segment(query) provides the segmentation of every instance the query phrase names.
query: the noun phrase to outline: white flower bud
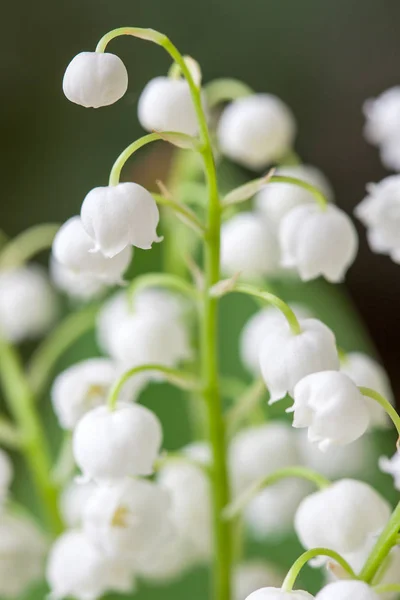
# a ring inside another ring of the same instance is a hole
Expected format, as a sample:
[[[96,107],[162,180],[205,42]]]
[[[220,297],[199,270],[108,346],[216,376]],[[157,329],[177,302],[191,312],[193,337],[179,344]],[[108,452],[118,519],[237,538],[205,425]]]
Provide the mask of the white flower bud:
[[[275,232],[271,230],[268,224],[257,213],[241,212],[232,217],[221,226],[221,270],[230,276],[240,271],[247,279],[271,274],[279,270],[279,248]]]
[[[97,108],[112,104],[119,100],[126,92],[128,85],[128,74],[125,66],[119,57],[111,53],[91,52],[81,52],[72,59],[65,72],[63,80],[63,90],[65,95],[70,101],[83,106]]]
[[[369,142],[377,145],[384,144],[395,136],[400,136],[400,85],[387,90],[375,99],[369,99],[364,103],[363,110],[366,120],[364,135]]]
[[[306,376],[295,386],[293,397],[294,401],[293,407],[288,410],[294,413],[293,426],[297,428],[308,427],[308,437],[310,441],[318,444],[320,450],[324,451],[332,445],[345,445],[355,441],[365,433],[370,423],[369,411],[365,399],[356,385],[346,374],[336,371],[324,371]]]
[[[308,593],[304,591],[298,590],[288,592],[281,589],[281,588],[270,587],[266,587],[255,591],[248,596],[246,600],[313,600],[314,597]]]
[[[356,257],[358,246],[358,239],[356,230],[350,218],[339,208],[329,205],[324,210],[316,204],[307,204],[292,209],[282,220],[279,231],[279,237],[282,253],[281,266],[288,268],[296,268],[302,281],[307,281],[322,275],[329,281],[338,282],[343,280],[346,272]]]
[[[73,299],[79,301],[88,301],[99,296],[105,291],[106,287],[104,283],[84,273],[78,273],[62,265],[52,256],[49,267],[51,279],[56,288]]]
[[[116,559],[102,555],[90,539],[82,532],[78,530],[70,530],[61,535],[52,546],[48,560],[46,577],[51,591],[51,597],[55,600],[62,600],[67,597],[73,597],[77,600],[96,600],[108,592],[113,591],[127,593],[132,591],[134,582],[131,566],[118,557]]]
[[[81,527],[85,507],[89,499],[96,489],[96,484],[93,482],[83,482],[71,481],[63,490],[59,499],[60,510],[63,520],[69,528],[77,528]]]
[[[263,587],[274,586],[280,586],[284,578],[281,572],[273,565],[259,559],[252,559],[252,560],[238,564],[235,569],[233,576],[233,584],[234,600],[244,600],[253,592]]]
[[[151,559],[138,560],[138,564],[135,564],[135,572],[139,577],[149,581],[153,585],[163,585],[167,584],[181,576],[187,570],[194,565],[195,562],[189,542],[176,532],[163,543],[158,543],[156,547],[152,549]]]
[[[255,197],[255,206],[265,217],[267,221],[278,227],[285,215],[291,210],[297,206],[315,203],[315,198],[312,193],[297,185],[286,183],[278,183],[270,182],[259,191]],[[279,167],[274,174],[278,175],[294,177],[312,185],[321,191],[329,202],[333,200],[334,194],[331,185],[320,170],[315,167],[308,165],[291,166]]]
[[[20,599],[32,584],[36,583],[43,578],[44,562],[46,550],[46,542],[39,531],[33,523],[27,519],[20,516],[15,516],[4,511],[0,512],[0,597]]]
[[[230,103],[224,110],[219,121],[217,135],[222,152],[231,159],[249,168],[258,170],[264,168],[269,164],[277,161],[290,151],[296,131],[296,126],[292,112],[280,99],[275,96],[267,94],[258,94],[241,98]]]
[[[162,430],[161,425],[156,415],[146,408],[139,405],[118,403],[113,412],[106,406],[101,406],[89,412],[79,421],[74,432],[73,441],[73,450],[75,459],[83,474],[86,478],[104,482],[117,480],[129,476],[152,474],[154,463],[158,455],[162,440]]]
[[[2,502],[5,498],[7,496],[10,485],[13,478],[13,466],[10,459],[6,453],[0,447],[0,508]]]
[[[212,457],[211,448],[208,442],[202,441],[196,441],[187,445],[181,449],[181,452],[192,461],[203,467],[210,467],[212,463]]]
[[[371,538],[377,535],[387,523],[391,514],[391,508],[387,501],[369,485],[363,482],[350,479],[343,479],[324,489],[310,495],[302,501],[297,511],[295,519],[295,529],[301,543],[306,549],[318,547],[328,548],[342,554],[360,552],[371,543]],[[313,564],[322,564],[327,560],[320,556]]]
[[[367,187],[368,194],[360,204],[355,208],[355,214],[367,228],[367,236],[369,245],[374,252],[379,253],[388,254],[396,262],[400,262],[400,215],[399,211],[400,201],[400,175],[394,175],[385,178],[377,184],[369,184]]]
[[[59,313],[57,299],[50,285],[44,270],[36,265],[28,265],[10,270],[0,272],[0,333],[10,342],[17,343],[27,339],[37,338],[45,334],[54,323]]]
[[[111,485],[99,485],[87,503],[84,511],[83,520],[84,530],[89,537],[104,554],[115,556],[121,555],[130,559],[132,566],[140,558],[144,560],[151,560],[152,549],[170,537],[172,533],[172,525],[169,519],[171,501],[168,492],[163,488],[149,481],[129,478]]]
[[[211,498],[208,479],[204,472],[199,467],[179,461],[172,461],[164,466],[158,474],[158,483],[170,492],[172,504],[171,518],[179,534],[189,545],[193,558],[199,561],[208,560],[212,552]]]
[[[339,581],[331,583],[324,587],[316,596],[316,600],[379,600],[380,597],[369,585],[362,581],[348,580],[350,581]]]
[[[382,472],[386,473],[392,476],[394,480],[394,487],[400,491],[400,453],[398,450],[390,459],[386,457],[381,457],[379,461],[379,466]]]
[[[153,242],[159,242],[162,238],[157,237],[156,230],[159,220],[159,211],[153,196],[141,185],[131,182],[125,182],[114,186],[98,187],[93,189],[86,195],[81,208],[81,218],[83,227],[94,243],[94,250],[102,252],[107,258],[113,258],[127,247],[132,245],[142,249],[150,249]]]
[[[340,370],[351,378],[357,386],[363,386],[374,390],[378,392],[392,404],[394,404],[394,398],[389,379],[387,374],[383,367],[376,361],[367,355],[360,352],[353,352],[347,354],[341,364]],[[370,398],[366,397],[365,400],[369,409],[371,426],[384,427],[388,424],[389,420],[387,413],[377,402]]]
[[[196,113],[191,96],[189,87],[185,79],[175,79],[160,76],[153,79],[147,83],[139,99],[138,108],[138,119],[143,128],[148,131],[171,131],[194,136],[198,133],[198,123]]]
[[[105,404],[110,390],[120,374],[121,369],[110,360],[103,358],[93,358],[76,363],[58,375],[54,381],[51,391],[51,397],[54,410],[63,429],[73,429],[84,414],[96,407]],[[143,380],[139,377],[132,378],[133,388],[130,381],[121,391],[120,400],[127,402],[135,399],[143,386]]]
[[[285,318],[280,310],[272,306],[268,306],[251,316],[243,328],[240,337],[240,351],[241,361],[249,372],[256,376],[260,374],[259,356],[263,340],[276,325],[281,326],[285,322]],[[312,317],[311,311],[305,306],[298,304],[289,304],[298,319],[307,319]]]
[[[296,335],[291,331],[287,322],[277,326],[264,337],[260,352],[260,366],[262,375],[270,394],[270,404],[282,398],[288,393],[292,395],[296,384],[305,376],[316,372],[339,368],[339,360],[336,347],[335,337],[332,331],[320,321],[315,319],[300,319],[299,323],[302,330],[300,334]]]
[[[106,283],[111,284],[121,283],[123,274],[128,267],[131,261],[133,252],[132,247],[127,247],[118,254],[111,258],[108,258],[98,251],[93,251],[93,241],[84,230],[80,216],[74,216],[64,223],[54,238],[53,247],[53,254],[56,260],[64,266],[77,273],[89,275]]]

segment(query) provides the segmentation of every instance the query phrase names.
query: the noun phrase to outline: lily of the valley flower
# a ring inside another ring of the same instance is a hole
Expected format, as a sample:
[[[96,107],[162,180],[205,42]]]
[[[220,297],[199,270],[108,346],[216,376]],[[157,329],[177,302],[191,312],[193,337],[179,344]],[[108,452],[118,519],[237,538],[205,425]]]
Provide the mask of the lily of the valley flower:
[[[341,210],[335,206],[329,205],[323,210],[317,205],[306,204],[292,209],[282,220],[279,231],[279,237],[282,253],[282,266],[289,268],[296,268],[302,280],[307,281],[322,275],[329,281],[338,282],[343,280],[346,272],[355,259],[358,247],[358,239],[356,230],[350,218]]]
[[[124,95],[128,86],[128,74],[125,66],[119,57],[111,53],[81,52],[72,59],[65,72],[63,82],[63,92],[70,101],[83,106],[96,108],[106,106],[114,103]]]
[[[373,144],[380,145],[384,145],[394,138],[400,138],[400,85],[387,90],[375,99],[370,99],[365,102],[363,108],[364,114],[366,118],[364,133],[367,140]]]
[[[255,591],[248,596],[246,600],[313,600],[313,596],[306,592],[301,590],[291,591],[285,591],[280,588],[270,587],[266,587]]]
[[[84,229],[93,241],[93,250],[102,252],[107,258],[112,258],[129,246],[135,246],[142,249],[150,249],[153,242],[159,242],[162,238],[157,237],[156,230],[159,220],[159,210],[153,197],[144,187],[132,182],[125,182],[114,186],[98,187],[91,190],[86,196],[81,208],[81,218]]]
[[[390,459],[386,457],[381,457],[379,462],[379,466],[382,472],[386,473],[392,476],[394,481],[394,487],[398,490],[400,490],[400,451],[396,451],[396,452]]]
[[[365,582],[352,580],[354,581],[339,581],[331,583],[324,587],[316,596],[316,600],[349,600],[353,599],[362,600],[380,600],[380,596],[367,584]]]
[[[82,526],[83,516],[86,504],[96,489],[96,485],[93,481],[83,482],[73,480],[62,491],[60,495],[59,504],[60,512],[63,518],[63,520],[69,528],[79,528]]]
[[[257,559],[253,559],[248,561],[240,563],[235,568],[233,576],[233,591],[235,600],[244,600],[253,592],[263,587],[272,586],[281,586],[283,579],[282,574],[277,567],[263,560]]]
[[[84,273],[78,273],[62,265],[52,255],[50,262],[49,268],[52,281],[56,288],[67,295],[74,300],[83,302],[88,301],[101,295],[106,289],[106,285],[94,277]]]
[[[154,413],[142,406],[135,404],[118,403],[115,410],[111,411],[108,406],[101,406],[90,411],[80,420],[75,429],[73,439],[73,448],[75,459],[85,478],[100,481],[116,481],[127,476],[144,475],[150,475],[153,471],[154,463],[159,453],[162,440],[162,430],[160,422]]]

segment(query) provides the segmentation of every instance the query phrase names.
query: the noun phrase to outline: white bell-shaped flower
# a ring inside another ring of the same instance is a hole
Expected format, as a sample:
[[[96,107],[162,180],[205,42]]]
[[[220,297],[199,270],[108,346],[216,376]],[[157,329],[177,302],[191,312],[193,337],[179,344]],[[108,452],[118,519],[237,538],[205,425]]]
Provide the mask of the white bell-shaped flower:
[[[64,266],[76,273],[80,273],[85,274],[111,285],[122,282],[122,277],[129,265],[131,261],[133,253],[132,247],[125,247],[122,251],[111,258],[107,258],[101,251],[93,251],[93,241],[86,232],[79,216],[74,216],[64,223],[57,233],[53,242],[53,254],[56,260]]]
[[[81,52],[72,59],[65,72],[63,80],[63,90],[65,95],[70,101],[83,106],[97,108],[112,104],[119,100],[126,92],[128,85],[128,74],[125,65],[119,57],[111,53],[91,52]]]
[[[33,339],[44,335],[54,323],[59,313],[59,308],[56,296],[50,285],[45,271],[37,265],[27,265],[20,267],[0,272],[0,334],[12,343],[18,343],[26,339]]]
[[[99,251],[107,257],[112,258],[127,247],[132,245],[142,249],[150,249],[153,242],[158,242],[162,239],[157,236],[156,230],[159,220],[159,211],[153,196],[141,185],[131,182],[125,182],[114,186],[98,187],[93,189],[86,195],[81,208],[81,218],[83,227],[93,241],[95,251]]]
[[[400,136],[396,135],[395,137],[385,142],[380,148],[380,156],[382,164],[389,170],[400,171]]]
[[[10,459],[8,455],[0,447],[0,508],[2,502],[5,498],[7,496],[10,485],[13,478],[13,467]]]
[[[271,182],[263,187],[255,196],[255,206],[265,217],[267,221],[278,227],[284,216],[291,210],[297,206],[315,203],[315,198],[312,193],[295,184]],[[318,168],[308,165],[297,165],[291,166],[279,167],[274,174],[279,175],[293,177],[301,180],[312,185],[321,191],[328,201],[332,201],[334,197],[334,193],[330,184],[324,175]]]
[[[355,441],[363,435],[369,427],[370,421],[369,411],[364,397],[354,382],[346,374],[336,371],[325,371],[318,373],[313,373],[303,378],[295,387],[293,396],[294,400],[293,407],[288,410],[294,413],[293,426],[297,428],[308,428],[308,437],[310,441],[318,444],[320,450],[324,450],[333,445],[345,445]]]
[[[268,306],[250,317],[244,326],[241,333],[239,347],[241,360],[246,369],[256,377],[260,374],[259,356],[263,340],[273,330],[276,325],[281,326],[285,322],[285,318],[280,310],[272,306]],[[298,304],[290,304],[290,307],[293,311],[298,319],[307,319],[312,317],[311,311],[305,306]]]
[[[78,273],[62,265],[52,256],[49,267],[51,279],[56,288],[67,295],[74,300],[84,302],[99,297],[106,289],[106,285],[102,282],[84,273]]]
[[[260,559],[254,559],[238,564],[235,569],[233,575],[233,586],[234,600],[244,600],[253,592],[261,588],[270,586],[277,587],[281,585],[284,579],[283,575],[276,566],[268,563]]]
[[[264,587],[253,592],[248,596],[246,600],[313,600],[314,596],[311,595],[307,592],[300,590],[290,591],[285,591],[280,588],[270,587]]]
[[[183,79],[176,79],[159,76],[148,82],[141,94],[138,105],[138,119],[143,128],[148,131],[170,131],[177,132],[192,136],[196,135],[198,131],[198,123],[196,113],[187,82]]]
[[[38,582],[43,578],[44,562],[47,545],[42,535],[33,523],[26,518],[10,514],[3,510],[0,514],[0,598],[21,598],[30,586]]]
[[[191,550],[191,555],[198,561],[208,560],[212,552],[211,498],[208,478],[200,467],[177,460],[168,463],[158,472],[158,481],[160,485],[169,491],[171,498],[171,519],[182,539],[186,540]]]
[[[90,411],[80,420],[75,429],[73,439],[73,450],[75,459],[85,478],[100,481],[114,481],[129,476],[152,474],[154,463],[159,453],[162,440],[162,430],[160,422],[154,413],[141,405],[118,403],[115,410],[111,411],[107,406],[101,406]]]
[[[83,516],[83,528],[86,533],[100,549],[104,554],[116,556],[120,555],[129,558],[134,565],[139,558],[151,560],[152,549],[170,537],[172,533],[172,526],[169,516],[171,501],[167,490],[149,481],[139,479],[127,478],[112,485],[99,485],[86,504]]]
[[[295,335],[291,330],[287,322],[275,327],[265,336],[261,346],[259,358],[262,376],[270,393],[270,404],[282,398],[288,393],[292,395],[296,384],[305,376],[320,371],[339,369],[339,360],[336,347],[335,337],[332,331],[320,321],[315,319],[300,319],[299,321],[302,333]]]
[[[111,360],[103,358],[93,358],[76,363],[58,375],[54,381],[51,391],[52,404],[61,426],[65,429],[73,429],[84,414],[96,407],[106,404],[109,391],[120,375],[120,368]],[[135,399],[142,389],[144,382],[140,377],[133,377],[121,391],[120,400],[127,402]]]
[[[387,457],[381,457],[379,461],[379,466],[382,472],[386,473],[392,476],[394,481],[394,487],[400,491],[400,451],[396,451],[396,452],[390,459]]]
[[[59,500],[59,507],[64,523],[70,528],[80,528],[82,524],[84,510],[86,505],[96,488],[96,484],[91,481],[86,482],[72,481],[62,490]]]
[[[324,547],[345,555],[349,553],[359,552],[370,545],[371,539],[375,537],[387,523],[391,514],[391,508],[388,502],[368,484],[360,481],[349,479],[343,479],[324,489],[310,495],[301,502],[295,517],[295,529],[301,543],[306,549],[318,547]],[[313,564],[322,564],[327,560],[320,556]]]
[[[69,530],[60,536],[52,546],[48,560],[46,577],[50,588],[50,597],[55,600],[63,600],[68,597],[73,597],[77,600],[96,600],[111,591],[126,593],[133,591],[134,581],[132,567],[120,557],[116,558],[104,556],[90,539],[80,530]]]
[[[276,234],[257,212],[241,212],[232,217],[221,226],[221,268],[224,273],[231,275],[240,272],[247,278],[255,278],[276,273],[279,268],[279,249]]]
[[[386,143],[396,136],[400,136],[400,85],[387,90],[375,99],[369,99],[364,103],[363,110],[366,120],[364,132],[366,138],[370,143],[378,145]]]
[[[316,600],[380,600],[380,597],[369,585],[362,581],[350,580],[346,581],[339,581],[331,583],[324,587],[316,596]]]
[[[322,275],[329,281],[338,282],[343,280],[346,272],[353,262],[356,256],[358,247],[358,239],[356,230],[350,218],[341,210],[335,206],[330,205],[323,209],[315,203],[294,207],[282,220],[279,230],[279,237],[282,254],[281,265],[286,268],[296,268],[302,281],[307,281]]]
[[[400,175],[394,175],[385,178],[377,184],[369,184],[367,187],[368,194],[360,204],[355,208],[355,214],[367,228],[367,236],[369,245],[374,252],[390,255],[395,262],[400,262]]]
[[[135,572],[140,578],[150,582],[153,585],[165,585],[179,578],[190,568],[195,564],[196,559],[192,554],[193,550],[188,541],[175,530],[173,534],[163,541],[159,542],[152,550],[151,555],[151,559],[138,557],[138,561],[135,564]]]
[[[238,99],[230,103],[224,110],[219,121],[217,133],[220,146],[223,153],[236,162],[252,169],[258,170],[264,168],[269,164],[278,161],[291,150],[296,131],[296,124],[291,110],[278,97],[268,94],[257,94]]]
[[[360,352],[353,352],[347,354],[341,362],[340,370],[351,378],[357,385],[372,389],[378,392],[392,404],[394,404],[394,396],[387,373],[381,365],[375,360],[367,355]],[[384,427],[388,424],[389,420],[387,413],[377,402],[370,398],[366,397],[365,400],[368,406],[372,426]]]
[[[364,435],[353,442],[344,446],[333,445],[323,451],[308,439],[308,433],[305,429],[298,432],[298,439],[300,459],[306,466],[332,480],[347,477],[353,477],[367,474],[376,459],[374,455],[374,447],[373,442],[368,435]]]

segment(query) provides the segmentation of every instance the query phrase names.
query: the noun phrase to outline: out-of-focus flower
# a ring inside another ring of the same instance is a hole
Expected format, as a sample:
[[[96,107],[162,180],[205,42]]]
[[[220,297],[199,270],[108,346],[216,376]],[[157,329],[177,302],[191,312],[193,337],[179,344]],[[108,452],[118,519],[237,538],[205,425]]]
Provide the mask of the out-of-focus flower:
[[[119,100],[126,92],[128,85],[128,74],[125,65],[119,57],[111,53],[91,52],[81,52],[72,59],[65,72],[63,82],[63,90],[65,95],[70,101],[83,106],[97,108],[112,104]]]
[[[152,551],[151,556],[151,560],[147,557],[142,561],[139,556],[137,563],[135,563],[135,572],[139,577],[149,581],[153,585],[164,585],[178,578],[196,562],[195,557],[191,555],[193,550],[187,539],[186,539],[175,530],[172,535],[163,542],[159,543]]]
[[[348,600],[352,599],[363,600],[379,600],[380,596],[367,584],[361,581],[339,581],[331,583],[324,587],[316,596],[316,600]]]
[[[378,145],[390,142],[395,136],[400,137],[400,85],[387,90],[376,98],[367,100],[364,104],[363,109],[366,120],[364,132],[366,138],[370,143]]]
[[[233,578],[234,600],[244,600],[253,592],[263,587],[274,586],[280,586],[283,581],[283,575],[277,567],[260,559],[253,559],[237,565],[234,571]]]
[[[313,600],[313,596],[306,592],[301,590],[291,591],[290,592],[282,590],[281,588],[270,587],[266,587],[258,590],[252,593],[248,596],[246,600]]]
[[[93,482],[83,482],[71,481],[63,490],[60,496],[60,510],[64,523],[70,528],[81,528],[83,516],[86,504],[96,488],[96,484]]]
[[[53,256],[50,261],[49,267],[51,279],[56,288],[70,297],[75,300],[84,302],[100,296],[106,289],[106,285],[97,279],[83,273],[78,273],[60,264]]]
[[[400,453],[398,450],[390,459],[386,457],[381,457],[379,462],[379,466],[382,471],[392,476],[394,481],[394,487],[400,491]]]

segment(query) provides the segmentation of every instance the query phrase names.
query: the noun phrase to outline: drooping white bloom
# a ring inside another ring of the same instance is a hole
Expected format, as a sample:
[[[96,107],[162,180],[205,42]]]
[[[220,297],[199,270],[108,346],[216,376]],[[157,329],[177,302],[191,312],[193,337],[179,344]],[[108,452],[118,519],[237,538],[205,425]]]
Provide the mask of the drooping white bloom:
[[[296,124],[291,110],[278,97],[268,94],[257,94],[238,99],[229,104],[224,110],[219,121],[217,133],[220,146],[223,153],[233,160],[249,168],[258,170],[264,168],[269,164],[277,161],[290,151],[296,131]]]
[[[111,53],[91,52],[81,52],[72,59],[65,72],[63,80],[63,90],[65,95],[70,101],[83,106],[97,108],[112,104],[119,100],[126,92],[128,85],[128,74],[125,66],[119,57]]]
[[[324,451],[320,450],[316,445],[308,440],[307,430],[300,430],[298,438],[301,463],[332,480],[345,477],[350,477],[359,476],[366,473],[374,463],[373,443],[368,435],[364,435],[353,442],[344,446],[331,446]]]
[[[382,471],[392,476],[394,481],[394,487],[398,490],[400,490],[400,453],[398,450],[390,459],[387,457],[381,457],[379,462],[379,466]]]
[[[221,226],[221,268],[224,273],[231,275],[239,272],[248,278],[258,277],[276,272],[279,268],[279,250],[275,232],[270,227],[256,212],[241,212],[232,217]]]
[[[2,502],[7,495],[13,476],[13,467],[10,459],[6,453],[0,447],[0,507]]]
[[[234,571],[233,578],[233,591],[235,600],[244,600],[253,592],[263,587],[274,586],[279,587],[283,581],[283,575],[276,566],[259,559],[253,559],[237,565]]]
[[[242,362],[249,372],[256,376],[260,373],[259,355],[263,340],[273,330],[276,325],[281,326],[285,322],[285,318],[280,310],[272,306],[268,306],[251,316],[243,328],[240,337],[240,354]],[[298,304],[289,304],[298,319],[307,319],[312,317],[311,311],[305,306]]]
[[[397,135],[391,139],[386,141],[380,148],[380,156],[382,164],[389,170],[400,171],[400,136]]]
[[[162,440],[162,430],[160,422],[154,413],[141,405],[118,403],[113,412],[106,406],[101,406],[92,410],[84,415],[75,428],[73,439],[73,450],[75,459],[85,478],[101,481],[115,481],[127,476],[144,475],[150,475],[153,471],[153,466],[159,452]]]
[[[93,241],[86,232],[83,227],[82,222],[79,216],[74,216],[64,223],[54,238],[52,251],[55,258],[61,264],[74,272],[89,275],[106,283],[111,284],[121,283],[123,274],[126,270],[131,262],[133,252],[132,247],[125,247],[122,251],[111,258],[107,258],[104,254],[99,251],[93,252]]]
[[[391,508],[387,501],[369,485],[363,482],[350,479],[343,479],[324,489],[310,495],[301,502],[295,517],[295,529],[301,543],[306,549],[322,547],[331,549],[345,555],[362,551],[365,547],[369,547],[373,537],[377,535],[386,524],[391,514]],[[316,560],[313,564],[320,564],[326,560],[322,557]]]
[[[66,294],[73,299],[79,301],[87,301],[98,297],[105,291],[106,287],[104,283],[84,273],[78,273],[62,265],[52,256],[49,267],[51,279],[54,285],[62,292]]]
[[[320,321],[315,319],[300,319],[299,321],[302,332],[296,335],[291,331],[287,322],[283,322],[265,335],[260,351],[259,357],[262,376],[270,393],[270,404],[282,398],[288,393],[292,395],[296,384],[307,375],[321,371],[339,369],[339,360],[336,347],[335,337],[332,331]]]
[[[37,338],[46,333],[58,316],[59,310],[57,299],[51,287],[44,270],[37,265],[27,265],[13,269],[0,272],[0,333],[9,341],[17,343],[27,339]]]
[[[177,460],[167,463],[158,474],[158,481],[160,485],[169,491],[172,503],[171,518],[180,536],[186,541],[189,546],[193,559],[199,561],[208,560],[211,556],[212,544],[211,505],[209,483],[207,476],[200,467]]]
[[[370,423],[369,411],[365,399],[356,385],[346,374],[336,371],[324,371],[311,374],[299,381],[295,387],[293,396],[294,400],[293,407],[289,410],[294,413],[293,426],[297,428],[308,428],[308,437],[310,441],[316,443],[322,451],[333,445],[345,445],[355,441],[365,433]]]
[[[83,482],[71,481],[63,490],[60,496],[60,510],[64,523],[70,528],[80,528],[82,524],[83,515],[87,502],[96,489],[96,484],[93,482]]]
[[[315,203],[315,199],[312,193],[299,186],[293,184],[272,182],[265,185],[255,196],[255,206],[265,217],[268,221],[278,227],[285,215],[291,210],[297,206]],[[279,175],[293,177],[301,180],[312,185],[321,191],[328,201],[332,201],[334,196],[332,188],[330,184],[324,175],[318,168],[308,165],[297,165],[291,166],[279,167],[274,174]]]
[[[43,575],[45,554],[47,545],[41,533],[32,522],[25,518],[2,511],[0,515],[0,597],[19,599],[32,584],[41,580]]]
[[[367,584],[362,581],[351,580],[347,581],[339,581],[331,583],[324,587],[316,596],[316,600],[379,600],[380,596]]]
[[[376,98],[367,100],[364,104],[363,109],[366,120],[364,132],[366,138],[370,143],[378,145],[386,143],[396,137],[400,137],[400,85],[387,90]]]
[[[153,196],[142,186],[133,182],[125,182],[114,186],[98,187],[93,189],[86,195],[81,208],[81,218],[83,227],[93,241],[94,250],[102,252],[107,258],[112,258],[127,247],[132,245],[142,249],[150,249],[153,242],[158,242],[162,239],[157,236],[156,230],[159,220],[159,211]]]
[[[79,600],[96,600],[108,592],[113,591],[127,593],[132,591],[134,582],[132,567],[120,557],[115,559],[111,557],[103,555],[83,531],[75,530],[69,530],[60,536],[52,546],[48,560],[46,577],[51,591],[51,597],[55,600],[62,600],[68,597],[73,597]]]
[[[266,587],[257,590],[249,595],[246,600],[313,600],[314,597],[307,592],[300,590],[290,591],[290,592],[282,590],[281,588],[270,587]]]
[[[65,429],[73,429],[84,414],[96,407],[106,404],[109,391],[120,375],[120,368],[109,359],[101,358],[93,358],[76,363],[59,374],[54,381],[51,391],[51,397],[54,409],[61,426]],[[142,389],[144,382],[140,377],[133,377],[121,391],[120,400],[127,402],[135,399]]]
[[[138,119],[143,128],[148,131],[170,131],[177,132],[192,136],[196,135],[198,131],[198,123],[195,110],[187,82],[183,79],[175,79],[160,76],[153,79],[147,83],[139,99],[138,108]]]
[[[335,206],[330,205],[323,209],[315,204],[308,204],[295,207],[289,211],[280,224],[279,237],[282,254],[281,263],[284,268],[296,268],[302,280],[307,281],[322,275],[329,281],[338,282],[343,280],[346,272],[353,262],[356,256],[358,247],[358,239],[356,230],[350,218],[341,210]]]
[[[147,558],[142,561],[139,556],[137,564],[135,562],[135,572],[139,578],[149,581],[153,585],[163,585],[167,584],[183,575],[186,571],[194,565],[196,561],[192,554],[192,549],[188,541],[181,536],[176,531],[164,542],[160,543],[152,550],[151,559]]]
[[[370,388],[378,392],[392,404],[394,404],[394,398],[389,379],[387,374],[383,367],[375,360],[367,355],[360,352],[347,353],[342,361],[340,370],[347,375],[359,386]],[[365,400],[368,406],[370,415],[371,425],[379,427],[385,427],[389,421],[387,413],[377,402],[370,398],[366,397]]]
[[[361,203],[355,208],[355,214],[367,228],[367,237],[370,248],[377,253],[388,254],[396,262],[400,262],[400,175],[393,175],[385,178],[377,184],[368,184],[367,189],[367,195]]]
[[[99,485],[86,504],[83,516],[83,524],[84,530],[89,537],[104,554],[115,556],[126,556],[134,566],[138,558],[151,560],[152,550],[172,535],[172,526],[169,516],[171,501],[167,490],[156,484],[145,480],[127,478],[112,485]]]

